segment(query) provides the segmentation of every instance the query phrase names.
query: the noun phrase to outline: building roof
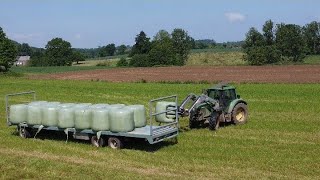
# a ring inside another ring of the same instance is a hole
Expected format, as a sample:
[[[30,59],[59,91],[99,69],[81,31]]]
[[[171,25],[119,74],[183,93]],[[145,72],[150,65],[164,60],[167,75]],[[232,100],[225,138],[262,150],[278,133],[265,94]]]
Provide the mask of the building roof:
[[[30,56],[18,56],[17,61],[29,61],[30,60]]]

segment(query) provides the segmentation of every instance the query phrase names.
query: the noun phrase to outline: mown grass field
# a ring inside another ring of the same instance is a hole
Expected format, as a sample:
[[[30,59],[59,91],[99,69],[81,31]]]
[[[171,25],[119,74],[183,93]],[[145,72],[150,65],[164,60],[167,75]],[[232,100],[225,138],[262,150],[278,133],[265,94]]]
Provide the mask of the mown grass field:
[[[172,84],[150,83],[115,83],[80,81],[36,80],[29,80],[22,78],[16,78],[0,77],[0,108],[0,179],[51,179],[55,178],[88,179],[160,179],[168,178],[183,179],[320,179],[320,120],[319,116],[320,106],[320,84],[236,84],[239,94],[249,102],[250,119],[247,124],[240,126],[232,126],[224,127],[215,132],[204,129],[187,130],[187,119],[181,119],[181,132],[178,138],[178,144],[167,142],[153,146],[139,142],[129,144],[126,149],[118,151],[107,148],[94,148],[88,142],[76,141],[65,142],[63,135],[55,138],[23,139],[15,134],[15,128],[6,126],[4,99],[5,94],[23,91],[36,90],[39,99],[48,101],[106,103],[147,104],[150,99],[173,94],[178,94],[180,102],[190,92],[200,93],[202,89],[212,85],[206,84]]]

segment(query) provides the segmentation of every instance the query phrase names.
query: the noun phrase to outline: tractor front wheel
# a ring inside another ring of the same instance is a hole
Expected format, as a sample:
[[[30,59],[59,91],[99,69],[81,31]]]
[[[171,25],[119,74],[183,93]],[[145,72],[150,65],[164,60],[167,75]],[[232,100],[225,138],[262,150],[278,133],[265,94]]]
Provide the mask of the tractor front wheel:
[[[209,119],[209,129],[212,130],[217,130],[219,127],[219,114],[215,112],[213,113],[212,113]]]
[[[191,112],[189,120],[189,128],[191,129],[195,128],[199,126],[199,122],[194,112]]]
[[[232,117],[233,123],[237,125],[244,124],[247,122],[248,116],[248,109],[246,104],[242,103],[238,103],[233,109],[232,113]]]

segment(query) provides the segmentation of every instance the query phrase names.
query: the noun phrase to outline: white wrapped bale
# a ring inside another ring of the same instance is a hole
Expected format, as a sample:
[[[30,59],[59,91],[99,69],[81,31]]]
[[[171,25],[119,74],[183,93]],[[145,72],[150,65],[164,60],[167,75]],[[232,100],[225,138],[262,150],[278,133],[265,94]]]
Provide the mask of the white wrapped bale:
[[[134,114],[133,110],[132,110],[128,108],[117,108],[115,109],[110,109],[109,113],[110,125],[110,131],[115,132],[129,132],[133,130],[134,130]]]
[[[109,131],[110,129],[109,113],[109,109],[105,108],[92,108],[92,122],[91,126],[92,130],[97,131]]]
[[[92,120],[92,110],[89,106],[85,107],[86,106],[77,108],[74,109],[75,117],[75,128],[78,129],[89,129],[91,128]]]
[[[134,123],[136,128],[142,127],[146,126],[146,113],[145,113],[146,111],[144,105],[132,105],[125,107],[128,108],[132,110],[133,110],[134,114]]]
[[[108,108],[112,109],[119,108],[124,108],[125,106],[125,104],[111,104],[111,106],[110,104]]]
[[[59,107],[64,108],[69,108],[75,106],[75,103],[62,103],[58,105]]]
[[[93,109],[96,108],[107,108],[111,105],[107,104],[93,104],[93,105],[89,107]]]
[[[76,108],[79,108],[88,107],[92,105],[91,103],[78,103],[80,104],[76,104],[72,107]]]
[[[71,107],[68,107],[60,108],[58,112],[58,127],[61,128],[74,128],[74,109],[71,105]]]
[[[58,103],[48,103],[47,105],[42,108],[42,117],[41,124],[45,126],[49,126],[56,127],[58,126],[58,114],[60,107],[56,104]]]
[[[175,109],[176,104],[175,102],[171,102],[161,101],[156,103],[156,113],[164,112],[169,111],[168,113],[164,113],[157,115],[156,116],[156,121],[158,122],[165,123],[169,123],[174,122],[176,117],[175,115],[175,111],[170,111],[168,110]]]
[[[27,124],[32,125],[41,125],[42,115],[42,109],[41,109],[44,104],[40,103],[30,103],[28,104],[27,117]]]
[[[10,108],[9,119],[10,117],[10,122],[14,124],[18,124],[24,122],[28,121],[27,120],[27,114],[28,106],[24,104],[18,104],[14,105],[11,105]]]

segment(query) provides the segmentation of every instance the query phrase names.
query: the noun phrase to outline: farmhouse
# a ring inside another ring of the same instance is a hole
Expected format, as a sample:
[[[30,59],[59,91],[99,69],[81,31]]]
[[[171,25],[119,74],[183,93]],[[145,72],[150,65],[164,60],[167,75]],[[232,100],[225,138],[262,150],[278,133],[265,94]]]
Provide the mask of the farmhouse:
[[[16,66],[23,66],[27,65],[28,61],[30,60],[30,56],[19,56],[18,55],[17,60],[15,63]]]

